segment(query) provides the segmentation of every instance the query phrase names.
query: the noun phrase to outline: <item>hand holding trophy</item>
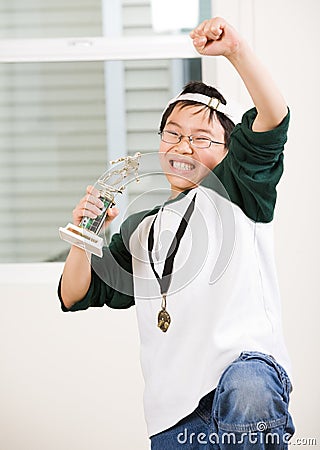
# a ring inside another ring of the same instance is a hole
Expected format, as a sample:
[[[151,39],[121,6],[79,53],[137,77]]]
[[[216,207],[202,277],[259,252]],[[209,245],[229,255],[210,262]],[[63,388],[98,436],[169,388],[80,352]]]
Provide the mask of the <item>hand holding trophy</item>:
[[[132,156],[126,156],[110,162],[112,165],[116,164],[115,169],[109,169],[97,180],[95,187],[99,192],[99,198],[102,202],[103,206],[101,214],[95,218],[83,217],[78,226],[74,224],[70,223],[65,227],[59,227],[60,238],[95,255],[102,257],[103,238],[98,236],[104,224],[108,208],[115,204],[114,200],[116,195],[123,192],[126,184],[133,179],[138,180],[138,171],[141,154],[139,152]]]

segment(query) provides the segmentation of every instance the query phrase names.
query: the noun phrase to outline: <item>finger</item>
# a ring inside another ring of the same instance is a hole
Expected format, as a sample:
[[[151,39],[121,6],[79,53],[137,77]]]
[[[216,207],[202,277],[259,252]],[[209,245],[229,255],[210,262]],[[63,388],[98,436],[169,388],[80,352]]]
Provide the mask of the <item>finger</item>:
[[[193,39],[193,44],[197,51],[201,53],[204,49],[207,43],[207,38],[203,36],[199,37],[195,37],[197,38]]]
[[[215,17],[217,18],[210,19],[203,22],[190,33],[190,35],[193,39],[197,37],[204,36],[206,36],[208,40],[218,40],[221,36],[223,32],[224,27],[226,23],[225,20],[219,17]]]
[[[86,189],[87,194],[90,194],[96,197],[99,197],[100,195],[100,194],[99,190],[94,187],[95,186],[89,185],[88,185]]]
[[[94,219],[98,217],[101,213],[101,211],[96,212],[96,211],[92,209],[88,209],[84,208],[80,210],[80,214],[81,218],[84,217],[88,217]]]
[[[208,40],[214,40],[212,41],[218,40],[220,39],[223,33],[223,30],[219,28],[212,28],[214,29],[208,28],[205,32],[205,34]]]
[[[90,194],[89,194],[85,196],[82,201],[85,204],[91,204],[98,207],[99,208],[103,208],[104,206],[104,204],[100,198],[94,195]],[[100,196],[100,193],[99,194]]]
[[[79,204],[73,211],[73,217],[81,220],[83,216],[84,217],[95,218],[102,214],[102,210],[91,204],[87,204],[83,205]]]
[[[201,23],[195,28],[190,32],[190,36],[193,38],[197,36],[199,36],[203,35],[203,30],[205,26],[209,20],[205,20]]]
[[[108,222],[113,220],[114,219],[118,216],[119,212],[118,208],[114,207],[110,208],[109,208],[107,212],[107,218],[106,218]]]
[[[85,216],[92,218],[96,218],[97,216],[101,215],[102,211],[103,204],[100,200],[95,197],[91,196],[85,196],[79,203],[75,208],[73,211],[73,216],[76,217],[81,218]]]
[[[91,218],[89,219],[94,219],[98,216],[89,211],[84,209],[80,210],[81,209],[74,209],[73,212],[72,217],[73,215],[73,222],[75,225],[79,225],[83,218],[86,217]]]
[[[207,38],[213,40],[218,40],[221,36],[223,32],[223,28],[225,23],[222,19],[218,18],[214,19],[211,19],[213,20],[207,22],[203,30]]]
[[[104,206],[102,202],[100,200],[100,204],[96,204],[88,201],[81,205],[82,206],[81,209],[84,210],[88,211],[97,216],[101,215],[102,213],[103,206]]]

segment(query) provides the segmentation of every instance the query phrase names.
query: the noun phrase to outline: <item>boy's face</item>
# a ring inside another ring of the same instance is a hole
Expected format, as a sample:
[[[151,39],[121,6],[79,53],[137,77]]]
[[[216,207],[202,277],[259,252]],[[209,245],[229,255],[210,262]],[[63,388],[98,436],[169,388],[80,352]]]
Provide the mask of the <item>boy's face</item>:
[[[227,149],[224,145],[212,144],[207,148],[198,148],[191,146],[188,138],[184,137],[178,144],[172,144],[161,141],[159,150],[161,163],[162,168],[171,186],[172,193],[172,197],[185,190],[197,186],[202,179],[216,166],[220,163],[227,153]],[[225,142],[224,137],[224,129],[214,114],[211,121],[209,119],[210,109],[202,106],[192,105],[182,108],[178,104],[173,110],[166,123],[164,130],[180,135],[187,136],[196,135],[220,142]]]

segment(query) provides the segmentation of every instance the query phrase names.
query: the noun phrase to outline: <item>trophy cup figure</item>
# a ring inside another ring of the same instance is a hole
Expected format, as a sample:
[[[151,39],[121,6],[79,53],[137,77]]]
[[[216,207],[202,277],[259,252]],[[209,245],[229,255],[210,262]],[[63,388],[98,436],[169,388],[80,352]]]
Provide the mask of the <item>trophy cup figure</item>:
[[[99,235],[106,217],[108,208],[115,204],[114,201],[116,195],[123,192],[125,188],[124,179],[127,183],[133,178],[138,181],[138,171],[141,154],[139,152],[132,156],[126,156],[110,162],[112,165],[117,164],[116,168],[107,170],[96,182],[95,187],[99,190],[100,194],[99,198],[103,202],[104,206],[101,214],[94,219],[84,216],[78,226],[70,223],[65,227],[59,227],[60,238],[70,243],[102,258],[103,238]]]

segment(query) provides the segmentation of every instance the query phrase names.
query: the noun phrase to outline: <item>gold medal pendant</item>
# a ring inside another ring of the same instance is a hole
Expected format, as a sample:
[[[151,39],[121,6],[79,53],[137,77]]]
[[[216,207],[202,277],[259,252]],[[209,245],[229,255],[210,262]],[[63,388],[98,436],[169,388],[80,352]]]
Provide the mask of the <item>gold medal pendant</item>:
[[[158,326],[161,330],[161,331],[165,332],[168,330],[171,320],[170,316],[167,311],[163,309],[163,310],[160,311],[158,315]]]
[[[166,310],[166,295],[163,295],[162,302],[161,308],[162,306],[162,308],[158,315],[158,327],[162,330],[160,331],[166,332],[168,329],[171,322],[171,319],[169,314]]]

